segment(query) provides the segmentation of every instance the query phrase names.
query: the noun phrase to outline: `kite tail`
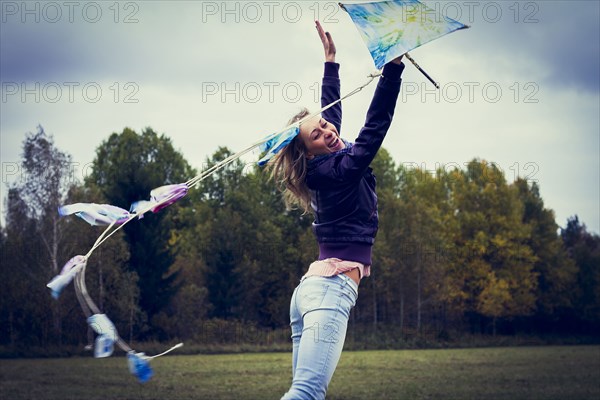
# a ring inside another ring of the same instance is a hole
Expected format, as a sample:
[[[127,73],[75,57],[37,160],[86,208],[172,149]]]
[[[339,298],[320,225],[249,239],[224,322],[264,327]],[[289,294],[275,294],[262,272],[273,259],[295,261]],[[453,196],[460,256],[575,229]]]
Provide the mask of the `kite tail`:
[[[365,83],[339,99],[325,106],[318,111],[287,127],[252,144],[243,150],[228,157],[184,183],[184,188],[180,185],[173,185],[172,191],[165,189],[164,193],[159,190],[157,196],[148,201],[141,201],[133,204],[135,212],[125,215],[120,219],[114,219],[96,240],[94,244],[85,256],[80,256],[85,259],[85,263],[75,275],[74,282],[76,296],[82,310],[88,321],[96,321],[101,320],[114,327],[108,319],[90,297],[85,282],[85,272],[87,265],[87,261],[94,251],[108,239],[136,217],[140,217],[148,211],[157,211],[171,204],[186,194],[187,190],[251,151],[296,125],[298,126],[307,120],[319,114],[345,99],[359,92],[381,74],[381,72],[369,75],[369,80]],[[152,356],[148,356],[143,353],[136,353],[118,334],[115,329],[111,335],[105,334],[96,327],[96,331],[99,335],[96,340],[95,356],[100,357],[105,357],[112,354],[112,345],[114,344],[127,353],[127,358],[130,371],[142,382],[147,381],[154,375],[148,361],[167,354],[183,346],[183,343],[179,343],[162,353]],[[60,216],[69,215],[80,212],[82,203],[63,206],[58,209]],[[107,348],[98,350],[100,344]]]

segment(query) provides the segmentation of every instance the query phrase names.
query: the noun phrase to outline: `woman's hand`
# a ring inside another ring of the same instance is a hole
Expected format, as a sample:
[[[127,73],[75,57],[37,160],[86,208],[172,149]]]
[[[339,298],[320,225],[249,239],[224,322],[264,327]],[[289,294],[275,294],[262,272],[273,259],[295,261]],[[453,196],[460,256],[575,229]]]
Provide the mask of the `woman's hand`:
[[[319,21],[315,21],[317,30],[322,41],[325,54],[325,62],[335,62],[336,48],[330,33],[324,31]]]
[[[390,63],[400,64],[404,54],[396,58],[389,62],[392,62]]]

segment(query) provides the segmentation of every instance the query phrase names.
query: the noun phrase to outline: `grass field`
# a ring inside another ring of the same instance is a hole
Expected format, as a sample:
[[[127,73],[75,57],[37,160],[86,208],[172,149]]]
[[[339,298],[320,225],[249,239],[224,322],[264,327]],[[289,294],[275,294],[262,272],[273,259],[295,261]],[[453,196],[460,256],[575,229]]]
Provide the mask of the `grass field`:
[[[478,349],[374,351],[344,352],[328,392],[328,399],[537,399],[600,399],[600,346],[549,346],[543,347],[482,348]],[[62,399],[277,399],[287,390],[291,379],[291,353],[256,353],[254,354],[170,356],[151,361],[156,375],[150,382],[142,385],[129,373],[124,356],[101,359],[85,358],[0,360],[0,399]]]

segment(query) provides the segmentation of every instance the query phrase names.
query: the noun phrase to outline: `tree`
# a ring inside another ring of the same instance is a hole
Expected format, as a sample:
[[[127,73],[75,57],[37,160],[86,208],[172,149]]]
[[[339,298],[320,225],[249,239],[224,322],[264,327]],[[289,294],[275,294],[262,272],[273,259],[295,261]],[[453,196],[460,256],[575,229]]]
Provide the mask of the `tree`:
[[[523,223],[523,206],[519,199],[517,189],[507,184],[501,171],[493,164],[478,160],[473,160],[468,164],[466,172],[453,174],[452,203],[461,232],[455,239],[454,275],[460,277],[462,288],[456,294],[458,299],[463,299],[465,311],[474,317],[473,323],[481,316],[493,318],[504,317],[508,318],[530,315],[535,309],[535,295],[537,288],[537,273],[533,270],[537,258],[527,243],[531,228]]]
[[[27,205],[20,196],[17,189],[9,189],[7,203],[6,225],[2,232],[2,247],[0,267],[0,290],[2,297],[0,304],[0,341],[13,347],[22,344],[34,344],[39,345],[49,342],[50,327],[60,327],[60,317],[57,310],[54,314],[56,318],[53,322],[52,305],[50,297],[46,291],[45,285],[51,274],[48,259],[38,234],[35,220],[29,217]],[[54,331],[56,339],[60,331]]]
[[[87,179],[88,184],[94,183],[99,187],[102,195],[111,204],[127,209],[135,201],[147,199],[151,190],[159,186],[184,182],[195,174],[179,152],[174,149],[170,139],[163,135],[159,135],[150,128],[144,129],[140,135],[126,127],[121,134],[114,133],[97,148],[91,175]],[[147,213],[142,220],[130,223],[124,229],[130,255],[129,263],[131,270],[136,272],[139,278],[140,298],[140,306],[147,315],[149,320],[168,304],[177,289],[174,283],[177,277],[170,269],[174,261],[174,255],[168,246],[169,234],[174,227],[173,212],[177,204],[156,214]],[[187,203],[184,198],[180,203]]]
[[[232,202],[232,196],[239,188],[240,182],[243,178],[244,165],[239,159],[199,183],[199,189],[203,200],[210,211],[202,214],[205,218],[198,222],[197,228],[203,232],[198,232],[202,257],[206,264],[206,279],[208,290],[208,297],[212,305],[211,316],[221,318],[239,317],[240,298],[241,293],[238,266],[243,258],[247,242],[246,221],[237,204]],[[207,170],[232,154],[228,148],[219,148],[205,163]]]
[[[537,257],[533,270],[538,274],[538,283],[536,293],[536,314],[541,324],[538,328],[544,329],[550,323],[554,325],[560,324],[561,318],[568,314],[572,309],[577,295],[576,285],[577,271],[577,266],[568,256],[561,238],[557,232],[558,228],[553,211],[545,208],[543,200],[540,195],[539,188],[535,182],[530,185],[524,179],[518,179],[514,183],[524,207],[523,216],[523,223],[529,226],[531,234],[527,243]]]
[[[237,271],[241,279],[242,318],[256,321],[260,326],[273,327],[280,327],[289,324],[289,299],[300,277],[304,274],[310,263],[316,259],[317,253],[316,241],[310,231],[312,216],[297,210],[285,210],[281,195],[266,173],[260,167],[256,166],[251,172],[246,174],[237,191],[230,194],[232,204],[240,213],[244,220],[245,246]],[[255,307],[247,307],[251,303]]]
[[[385,148],[381,148],[378,152],[371,165],[377,181],[379,228],[373,249],[373,266],[372,275],[369,279],[368,283],[362,286],[355,312],[358,321],[371,323],[376,330],[380,321],[393,320],[399,320],[402,324],[402,303],[398,300],[404,293],[401,286],[406,282],[398,278],[401,260],[393,256],[393,250],[401,248],[403,244],[397,234],[400,226],[396,217],[399,183],[395,164],[389,153]]]
[[[296,210],[286,212],[280,194],[263,169],[256,166],[249,168],[240,161],[236,161],[201,182],[195,192],[189,195],[191,207],[178,209],[178,219],[185,221],[185,227],[171,235],[181,264],[182,276],[186,277],[184,287],[193,283],[197,288],[189,288],[188,293],[198,293],[206,289],[206,300],[202,305],[206,317],[247,321],[263,327],[280,327],[288,324],[289,297],[308,264],[316,258],[316,244],[310,232],[311,217]],[[227,148],[219,148],[205,163],[206,168],[210,168],[233,153]]]
[[[87,193],[72,180],[69,162],[70,156],[56,148],[52,139],[40,126],[36,134],[28,134],[23,143],[23,169],[28,179],[17,182],[10,188],[7,203],[6,226],[3,232],[2,262],[0,266],[0,289],[3,295],[3,300],[0,306],[0,325],[6,326],[7,335],[1,338],[11,345],[45,345],[51,343],[79,343],[86,328],[85,318],[81,314],[72,289],[67,288],[57,300],[52,299],[46,285],[50,280],[72,256],[84,253],[89,249],[99,233],[77,217],[58,218],[57,208],[62,204],[77,202],[102,202],[100,196]],[[122,280],[122,267],[128,256],[118,235],[96,252],[88,265],[88,280],[90,293],[96,298],[100,307],[109,311],[114,322],[119,324],[131,314],[119,313],[118,308],[125,304],[128,309],[137,307],[136,288],[122,288],[135,276],[125,276],[130,279]]]
[[[64,221],[60,220],[57,210],[65,198],[69,187],[72,183],[71,164],[71,156],[57,149],[51,136],[46,134],[41,124],[35,133],[28,133],[23,141],[22,166],[25,179],[17,182],[10,188],[7,224],[7,233],[19,235],[19,244],[11,241],[14,250],[22,246],[18,252],[14,254],[15,261],[26,252],[31,252],[31,246],[41,245],[40,252],[35,251],[35,259],[30,259],[31,264],[27,265],[31,275],[35,275],[37,279],[47,281],[59,272],[60,248],[64,241]],[[52,303],[53,332],[57,341],[62,341],[62,327],[59,303]],[[27,227],[27,233],[31,236],[27,239],[22,227]]]
[[[576,297],[575,304],[576,315],[585,325],[586,331],[592,332],[596,332],[600,325],[600,236],[587,232],[586,226],[580,223],[577,215],[568,219],[566,228],[562,230],[561,235],[569,255],[578,267],[577,284],[579,290]]]
[[[392,303],[388,307],[392,312],[387,321],[400,323],[401,329],[408,325],[414,327],[416,332],[421,332],[426,322],[443,320],[443,302],[446,300],[439,295],[446,269],[444,251],[448,244],[450,233],[453,226],[449,217],[447,193],[443,171],[436,171],[435,175],[417,168],[410,169],[402,165],[397,171],[397,182],[389,187],[397,188],[391,200],[386,200],[390,195],[385,188],[381,193],[382,197],[381,219],[382,241],[378,236],[378,240],[388,247],[381,253],[392,261],[392,267],[385,276],[389,287],[386,296]],[[438,325],[438,330],[444,329]]]

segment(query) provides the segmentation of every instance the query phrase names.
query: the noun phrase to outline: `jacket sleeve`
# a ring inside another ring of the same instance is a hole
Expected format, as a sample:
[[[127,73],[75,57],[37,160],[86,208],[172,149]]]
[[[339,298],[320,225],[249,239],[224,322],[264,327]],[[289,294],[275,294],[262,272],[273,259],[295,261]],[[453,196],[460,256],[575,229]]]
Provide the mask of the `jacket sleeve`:
[[[353,147],[347,152],[342,151],[319,166],[317,171],[319,186],[347,182],[361,178],[379,150],[391,124],[401,84],[401,75],[404,69],[404,64],[400,65],[389,63],[384,67],[383,74],[378,83],[366,117],[365,123],[354,143]]]
[[[322,82],[321,95],[321,107],[323,107],[339,99],[340,99],[340,87],[339,70],[340,64],[332,62],[325,62],[324,69],[324,74]],[[334,125],[341,135],[342,108],[341,101],[322,113],[323,117]]]

